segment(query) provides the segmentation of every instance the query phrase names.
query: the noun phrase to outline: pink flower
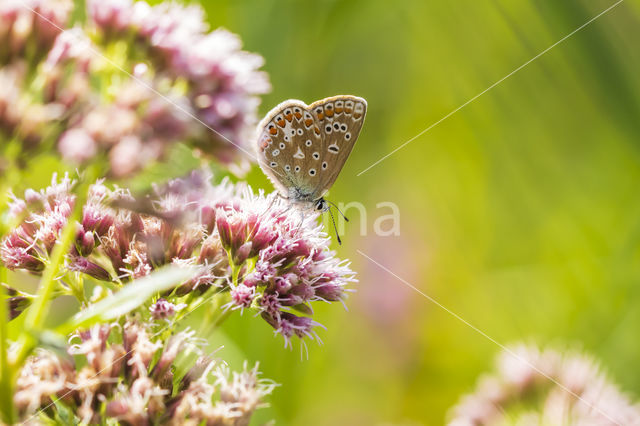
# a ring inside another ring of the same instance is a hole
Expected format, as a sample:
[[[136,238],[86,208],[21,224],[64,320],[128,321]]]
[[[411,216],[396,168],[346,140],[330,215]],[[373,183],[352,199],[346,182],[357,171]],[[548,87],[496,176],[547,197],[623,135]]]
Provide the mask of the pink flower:
[[[498,374],[485,376],[480,380],[474,393],[463,397],[459,403],[450,411],[451,425],[488,425],[525,422],[535,424],[569,424],[573,425],[592,424],[604,425],[635,424],[640,417],[640,405],[633,403],[608,380],[596,362],[582,354],[574,352],[560,352],[552,349],[540,350],[532,345],[518,344],[498,356]],[[523,413],[522,404],[532,406]],[[533,405],[531,399],[532,395],[536,396]]]

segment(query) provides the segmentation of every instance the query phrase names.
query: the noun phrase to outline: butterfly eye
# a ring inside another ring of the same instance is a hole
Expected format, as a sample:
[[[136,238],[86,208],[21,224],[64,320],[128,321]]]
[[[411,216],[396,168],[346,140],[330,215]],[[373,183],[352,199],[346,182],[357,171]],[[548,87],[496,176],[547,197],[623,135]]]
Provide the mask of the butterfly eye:
[[[316,210],[318,211],[322,211],[324,207],[322,203],[323,202],[320,202],[316,204]]]

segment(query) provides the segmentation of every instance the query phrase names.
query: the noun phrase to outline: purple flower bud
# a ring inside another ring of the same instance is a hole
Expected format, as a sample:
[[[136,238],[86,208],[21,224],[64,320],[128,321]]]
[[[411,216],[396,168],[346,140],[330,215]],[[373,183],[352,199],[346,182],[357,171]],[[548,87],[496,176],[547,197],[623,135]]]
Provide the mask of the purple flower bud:
[[[153,318],[156,319],[166,319],[171,317],[175,315],[176,311],[176,305],[173,304],[162,298],[159,298],[149,309]]]
[[[58,142],[58,148],[62,156],[66,159],[76,163],[83,163],[93,158],[97,153],[98,145],[84,129],[76,128],[74,129],[70,129],[63,133]]]
[[[315,295],[323,300],[331,302],[340,301],[344,298],[345,294],[344,289],[341,285],[335,284],[331,282],[328,282],[313,286],[315,290]]]
[[[111,281],[112,279],[108,271],[84,257],[77,256],[72,258],[68,268],[71,271],[81,272],[91,276],[99,280],[104,281]]]
[[[6,267],[13,270],[20,269],[24,269],[31,272],[41,272],[44,268],[44,264],[37,255],[33,243],[28,241],[33,241],[30,237],[33,228],[27,224],[23,224],[18,229],[6,236],[0,245],[0,258]]]
[[[83,256],[89,256],[93,250],[95,245],[94,233],[89,231],[85,232],[80,225],[76,239],[76,248],[79,254]]]
[[[237,265],[244,263],[252,252],[252,243],[253,242],[249,241],[240,246],[235,252],[233,256],[233,262]]]
[[[255,296],[255,287],[250,287],[244,284],[239,284],[239,285],[231,289],[230,293],[232,298],[233,303],[237,306],[242,308],[246,308],[250,307],[252,303]]]

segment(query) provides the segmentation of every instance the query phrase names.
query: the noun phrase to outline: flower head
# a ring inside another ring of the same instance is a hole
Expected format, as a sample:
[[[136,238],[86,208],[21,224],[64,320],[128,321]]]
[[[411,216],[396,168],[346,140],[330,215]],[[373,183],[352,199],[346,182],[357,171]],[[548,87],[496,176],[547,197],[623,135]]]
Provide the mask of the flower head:
[[[343,302],[347,292],[346,286],[355,280],[348,263],[337,258],[329,248],[329,239],[318,224],[316,214],[304,217],[275,195],[255,194],[247,185],[234,185],[225,180],[216,186],[211,183],[211,176],[195,171],[187,178],[171,180],[167,185],[157,187],[153,196],[138,201],[123,189],[110,190],[100,181],[92,186],[83,210],[82,220],[77,223],[76,242],[67,258],[67,271],[84,274],[101,281],[112,281],[124,285],[131,280],[147,275],[163,265],[200,266],[198,275],[181,284],[149,308],[154,318],[170,318],[183,302],[177,299],[192,291],[200,295],[214,286],[221,293],[229,293],[227,309],[253,309],[284,338],[287,345],[294,336],[314,338],[317,322],[311,319],[313,302]],[[0,259],[9,268],[40,272],[61,231],[66,225],[76,199],[71,190],[75,183],[66,175],[60,182],[54,177],[51,186],[39,192],[30,190],[23,200],[15,199],[13,203],[28,213],[23,223],[0,242]]]
[[[194,332],[185,331],[176,333],[167,339],[160,338],[159,333],[151,334],[150,326],[131,320],[121,328],[118,323],[99,325],[74,333],[66,352],[81,361],[76,364],[71,357],[43,350],[28,359],[19,376],[14,401],[22,419],[27,419],[37,411],[46,408],[39,416],[55,415],[60,406],[65,406],[82,423],[106,423],[118,421],[130,424],[183,424],[187,422],[210,424],[247,425],[255,409],[261,408],[263,398],[274,390],[274,383],[259,378],[257,367],[233,373],[210,357],[203,355],[200,341],[194,338]],[[182,353],[191,353],[198,356],[194,365],[185,371],[176,367],[185,365]]]
[[[500,354],[497,361],[498,374],[485,376],[480,380],[474,393],[463,397],[451,411],[451,425],[492,425],[525,422],[529,424],[567,424],[572,425],[593,424],[604,425],[635,424],[640,416],[640,405],[633,403],[610,382],[593,359],[577,352],[559,352],[552,349],[539,350],[536,346],[519,344]]]

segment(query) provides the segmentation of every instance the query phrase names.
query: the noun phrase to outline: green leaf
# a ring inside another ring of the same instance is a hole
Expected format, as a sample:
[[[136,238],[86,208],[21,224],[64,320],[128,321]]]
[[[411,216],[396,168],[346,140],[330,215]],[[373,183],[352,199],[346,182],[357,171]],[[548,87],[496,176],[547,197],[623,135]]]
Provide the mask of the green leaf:
[[[53,403],[54,402],[56,409],[55,421],[59,424],[70,425],[76,425],[80,424],[79,419],[75,415],[72,409],[58,399],[54,399]]]
[[[192,267],[188,268],[173,266],[169,266],[156,270],[151,274],[125,285],[123,289],[90,306],[79,313],[59,327],[60,333],[67,334],[80,327],[86,327],[101,322],[112,320],[131,311],[144,303],[157,293],[165,291],[193,277],[199,269]]]

